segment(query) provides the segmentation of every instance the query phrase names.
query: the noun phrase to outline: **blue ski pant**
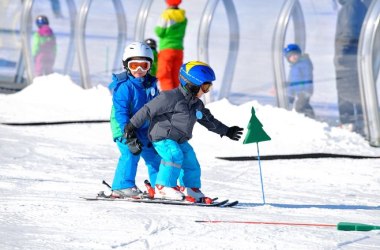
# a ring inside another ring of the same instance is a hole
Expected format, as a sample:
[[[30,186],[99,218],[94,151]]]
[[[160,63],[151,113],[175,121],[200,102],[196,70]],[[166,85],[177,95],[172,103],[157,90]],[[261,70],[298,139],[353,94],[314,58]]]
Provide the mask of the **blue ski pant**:
[[[118,161],[117,167],[115,173],[112,185],[112,189],[116,190],[128,188],[136,186],[135,181],[138,163],[141,157],[143,158],[147,167],[148,171],[149,179],[152,185],[155,185],[158,171],[161,159],[152,146],[150,147],[144,146],[140,155],[133,155],[129,150],[127,145],[120,141],[116,140],[117,145],[121,155]]]
[[[157,142],[153,142],[154,147],[158,153],[161,157],[161,162],[156,180],[156,184],[158,184],[169,187],[173,187],[177,186],[177,181],[179,178],[179,185],[182,186],[194,188],[201,188],[201,171],[200,166],[195,153],[191,145],[187,142],[182,143],[180,144],[170,139],[165,139]]]

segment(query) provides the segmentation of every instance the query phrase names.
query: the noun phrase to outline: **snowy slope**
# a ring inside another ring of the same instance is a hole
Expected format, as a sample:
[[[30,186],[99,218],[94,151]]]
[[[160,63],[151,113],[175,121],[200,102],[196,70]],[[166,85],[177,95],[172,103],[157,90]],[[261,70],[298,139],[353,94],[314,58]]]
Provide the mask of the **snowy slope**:
[[[360,232],[341,232],[332,227],[275,225],[279,222],[333,225],[341,221],[348,221],[380,225],[379,189],[380,185],[380,160],[321,159],[261,161],[266,203],[263,206],[258,161],[234,162],[216,159],[217,156],[256,156],[256,145],[230,141],[196,125],[192,142],[202,167],[202,190],[211,197],[238,199],[242,203],[238,208],[228,209],[185,207],[117,202],[86,202],[78,196],[93,195],[106,188],[100,183],[104,179],[111,183],[119,154],[112,140],[108,123],[42,126],[0,126],[0,249],[252,249],[380,249],[380,231]],[[56,74],[36,79],[34,83],[19,93],[0,96],[0,123],[16,123],[88,120],[107,120],[110,114],[111,96],[104,86],[109,79],[116,34],[115,18],[110,1],[93,1],[87,28],[88,35],[87,46],[93,83],[102,84],[85,91],[67,76]],[[236,106],[224,100],[207,105],[215,116],[228,125],[247,126],[253,108],[272,140],[260,144],[260,155],[311,153],[335,153],[380,156],[380,149],[370,147],[361,136],[304,117],[297,113],[262,105],[255,101]],[[242,36],[232,91],[270,96],[273,80],[271,65],[271,41],[274,24],[283,1],[260,1],[241,0],[235,1]],[[335,104],[336,95],[332,59],[334,25],[336,14],[331,7],[331,0],[318,1],[304,0],[300,2],[304,8],[308,28],[307,51],[314,60],[316,88],[313,102]],[[218,78],[215,84],[215,91],[219,88],[226,60],[226,32],[227,22],[223,5],[219,4],[213,22],[210,41],[210,64],[215,68]],[[205,0],[184,1],[182,6],[186,9],[190,24],[185,40],[185,60],[194,60],[197,56],[196,43],[199,21]],[[60,32],[57,70],[62,70],[67,51],[69,23],[67,18],[52,21],[56,30]],[[128,23],[128,41],[132,40],[138,7],[135,0],[124,0]],[[154,37],[153,28],[164,6],[164,2],[154,1],[147,22],[146,36]],[[273,223],[264,225],[246,224],[199,224],[194,220],[231,220]],[[42,1],[35,1],[33,14],[50,13],[50,5]],[[137,173],[137,182],[142,189],[147,173],[142,160]],[[247,70],[246,65],[253,59],[255,65]],[[17,1],[10,1],[10,6],[17,5]],[[108,58],[108,67],[103,61]],[[74,69],[78,68],[75,60]]]
[[[106,188],[100,183],[104,179],[111,183],[118,157],[118,151],[112,140],[108,123],[40,126],[0,126],[0,249],[338,249],[378,249],[380,245],[380,231],[360,232],[348,232],[338,231],[333,227],[237,224],[200,224],[194,220],[227,220],[269,222],[280,222],[334,225],[341,221],[348,221],[380,225],[380,206],[379,202],[380,172],[380,160],[323,159],[261,161],[266,203],[263,206],[258,161],[233,162],[216,159],[215,156],[227,156],[256,155],[256,148],[254,144],[245,145],[222,138],[197,125],[191,143],[195,149],[202,167],[202,190],[211,197],[238,199],[241,203],[240,207],[225,209],[169,206],[165,205],[135,204],[124,202],[87,202],[78,197],[85,195],[93,195]],[[358,135],[311,120],[296,113],[252,102],[237,107],[224,100],[207,105],[217,118],[228,125],[247,126],[252,106],[256,109],[256,114],[264,126],[264,130],[272,137],[271,141],[259,143],[261,155],[313,152],[342,153],[380,156],[380,149],[370,147],[367,142]],[[108,119],[111,97],[107,89],[101,86],[86,91],[79,88],[68,77],[56,74],[45,77],[37,78],[33,84],[17,94],[0,95],[0,122],[30,122]],[[137,178],[140,188],[147,175],[143,160],[139,167]]]

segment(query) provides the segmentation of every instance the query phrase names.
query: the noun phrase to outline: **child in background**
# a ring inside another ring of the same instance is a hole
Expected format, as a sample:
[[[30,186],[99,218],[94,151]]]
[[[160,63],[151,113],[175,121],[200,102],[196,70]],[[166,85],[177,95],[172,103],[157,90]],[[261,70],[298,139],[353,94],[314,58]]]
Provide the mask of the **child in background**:
[[[158,58],[157,45],[155,40],[151,38],[149,38],[145,40],[145,42],[151,49],[153,53],[154,59],[153,64],[152,62],[150,73],[152,76],[156,76],[157,70],[157,64]]]
[[[178,7],[182,0],[166,0],[168,8],[161,14],[159,24],[155,27],[155,32],[159,39],[158,67],[157,72],[157,78],[158,78],[161,90],[170,90],[179,86],[179,71],[182,64],[184,55],[183,50],[184,49],[183,44],[187,23],[187,19],[185,15],[185,10],[181,9]]]
[[[52,30],[49,25],[49,22],[47,17],[43,15],[39,15],[36,19],[36,24],[39,30],[33,34],[32,54],[34,61],[35,75],[38,76],[45,75],[53,73],[53,66],[55,61],[56,55],[56,39],[54,34]]]
[[[213,117],[213,116],[200,99],[203,94],[209,91],[215,78],[214,70],[208,65],[204,63],[196,61],[192,61],[181,66],[180,73],[181,86],[169,91],[164,91],[157,97],[140,109],[130,120],[125,130],[126,136],[133,133],[146,123],[146,121],[150,121],[150,125],[148,135],[155,149],[162,159],[156,181],[155,192],[155,198],[178,200],[183,200],[185,196],[192,196],[197,202],[202,201],[205,196],[201,191],[201,169],[195,153],[188,141],[192,138],[192,133],[194,126],[197,121],[209,130],[222,136],[226,136],[233,140],[239,140],[242,134],[243,128],[239,128],[238,126],[228,127]],[[179,177],[180,187],[177,187],[177,180]]]
[[[284,55],[287,60],[290,64],[290,69],[288,77],[288,81],[286,83],[289,106],[290,104],[297,112],[305,114],[307,117],[314,118],[315,116],[314,111],[310,103],[310,99],[313,93],[313,65],[308,55],[306,54],[302,54],[300,47],[296,44],[289,44],[283,50]]]
[[[144,159],[147,166],[150,182],[154,185],[161,159],[153,148],[152,144],[147,137],[148,133],[149,122],[146,122],[133,132],[125,136],[125,128],[134,114],[147,103],[158,95],[157,79],[149,74],[150,67],[153,62],[153,53],[149,46],[144,43],[138,42],[134,42],[126,46],[123,57],[123,64],[126,71],[119,74],[113,74],[112,81],[109,87],[113,92],[113,103],[110,120],[113,137],[121,154],[115,173],[112,185],[112,196],[116,198],[137,197],[142,194],[141,190],[135,185],[135,180],[138,163],[141,155]]]

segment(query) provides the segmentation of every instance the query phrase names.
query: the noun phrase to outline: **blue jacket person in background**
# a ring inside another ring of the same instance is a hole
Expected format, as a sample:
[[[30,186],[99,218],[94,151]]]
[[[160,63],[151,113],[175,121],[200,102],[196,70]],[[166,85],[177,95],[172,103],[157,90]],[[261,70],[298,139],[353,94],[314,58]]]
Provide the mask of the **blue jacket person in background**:
[[[162,158],[161,163],[157,177],[155,189],[155,197],[160,198],[176,200],[183,200],[185,195],[193,197],[197,202],[202,201],[205,196],[201,191],[201,173],[200,166],[195,153],[188,141],[192,138],[192,133],[195,123],[198,122],[209,130],[222,136],[226,136],[233,140],[239,140],[242,134],[243,128],[239,128],[238,126],[228,127],[216,119],[214,117],[199,98],[205,93],[209,91],[215,78],[214,72],[210,66],[204,63],[196,61],[192,61],[182,65],[180,69],[180,81],[181,85],[172,90],[160,92],[160,95],[145,105],[131,118],[129,123],[126,128],[126,135],[133,133],[141,128],[149,120],[150,124],[148,135],[153,144],[155,149]],[[177,179],[179,179],[180,188],[177,187]]]
[[[113,80],[109,87],[113,92],[113,103],[110,120],[113,138],[116,143],[121,154],[115,173],[112,185],[112,196],[122,198],[140,196],[142,192],[138,188],[135,183],[135,179],[138,163],[142,155],[148,168],[150,182],[154,185],[158,171],[160,161],[160,157],[155,151],[147,136],[148,132],[149,122],[145,122],[137,129],[126,137],[124,130],[130,119],[139,109],[158,95],[157,79],[148,73],[153,62],[153,52],[147,44],[139,42],[134,42],[126,46],[123,57],[123,64],[126,71],[119,74],[113,74]]]
[[[305,114],[307,117],[314,118],[315,115],[312,107],[310,104],[310,100],[313,93],[313,65],[308,55],[307,54],[303,54],[300,48],[297,44],[288,44],[283,51],[285,57],[290,64],[290,69],[288,77],[286,84],[288,100],[289,103],[297,112]]]

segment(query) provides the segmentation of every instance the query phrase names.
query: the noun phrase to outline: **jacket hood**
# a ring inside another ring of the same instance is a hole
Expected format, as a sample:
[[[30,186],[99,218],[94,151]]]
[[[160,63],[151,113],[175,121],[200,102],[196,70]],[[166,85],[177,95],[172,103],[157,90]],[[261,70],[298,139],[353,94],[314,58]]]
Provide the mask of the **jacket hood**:
[[[44,26],[41,26],[38,30],[39,35],[44,36],[51,36],[53,33],[52,29],[47,25],[42,25]]]
[[[177,23],[183,22],[186,18],[186,11],[183,9],[168,9],[164,11],[162,15],[163,19],[168,21],[173,20]]]
[[[117,74],[112,73],[112,82],[109,86],[109,89],[112,91],[116,89],[121,83],[126,81],[129,80],[132,84],[138,88],[148,88],[152,86],[157,80],[157,79],[149,74],[148,73],[145,77],[137,78],[136,78],[124,71],[124,72]]]

